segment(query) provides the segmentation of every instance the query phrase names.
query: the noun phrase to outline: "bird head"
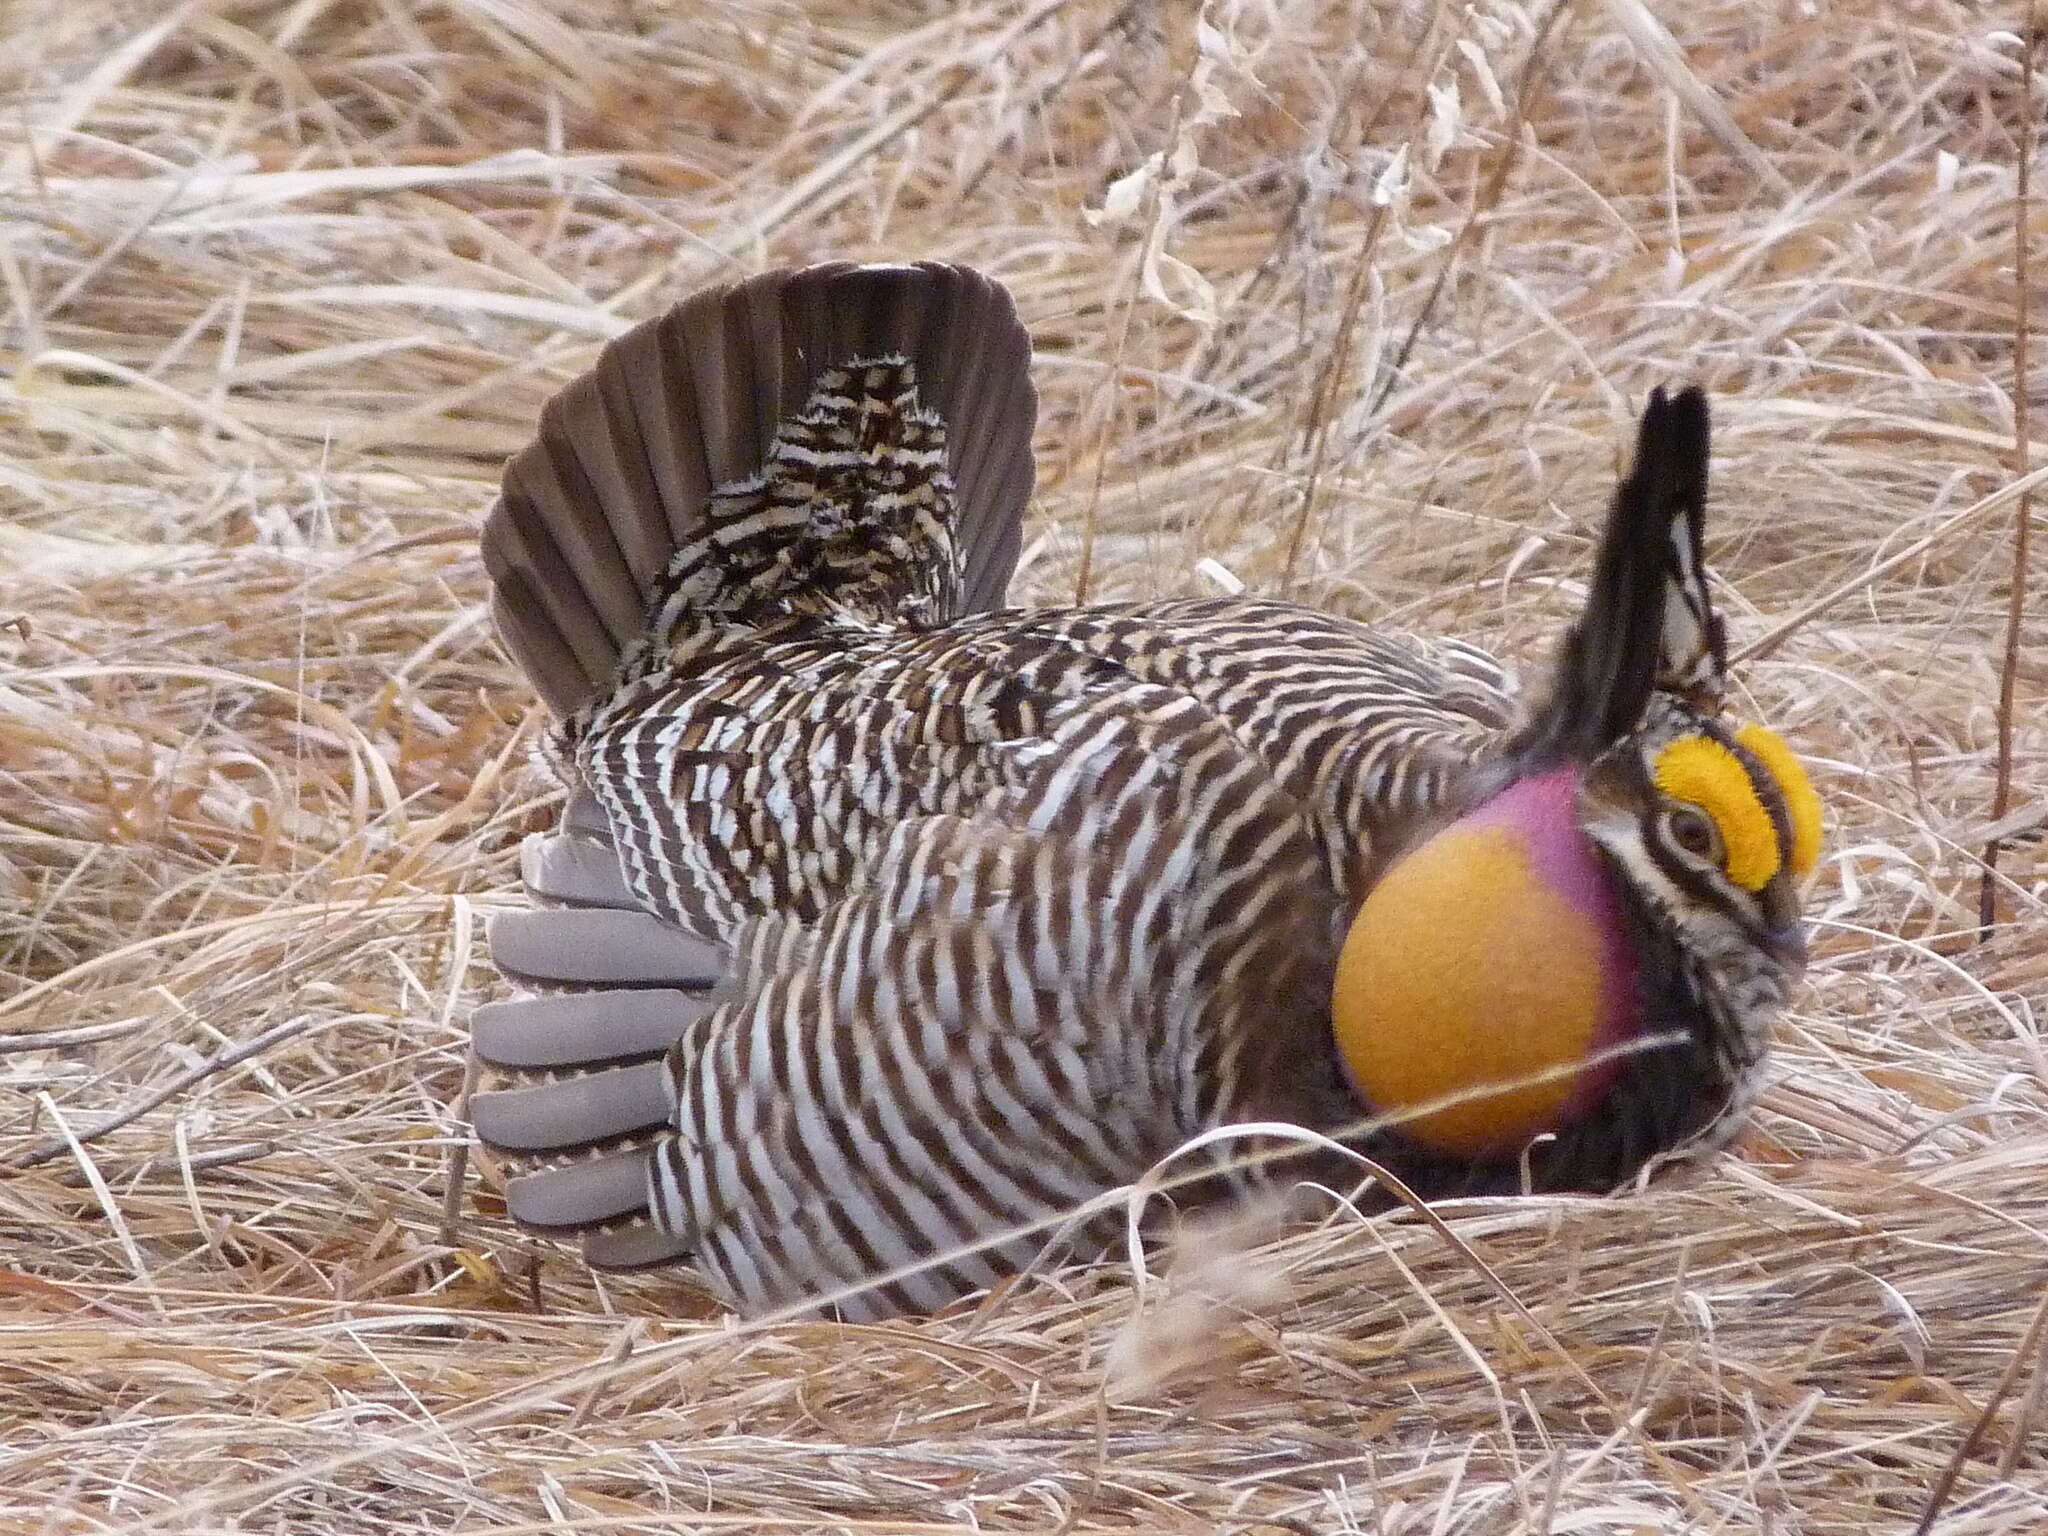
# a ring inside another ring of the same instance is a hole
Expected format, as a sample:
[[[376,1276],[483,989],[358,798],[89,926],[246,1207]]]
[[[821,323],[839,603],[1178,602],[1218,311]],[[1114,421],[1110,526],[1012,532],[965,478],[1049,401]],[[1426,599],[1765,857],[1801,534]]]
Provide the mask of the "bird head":
[[[1549,688],[1499,757],[1478,774],[1470,808],[1399,855],[1367,894],[1342,947],[1331,1012],[1351,1085],[1372,1111],[1403,1116],[1399,1134],[1426,1152],[1466,1161],[1514,1160],[1538,1142],[1559,1186],[1608,1182],[1678,1142],[1727,1124],[1753,1086],[1768,1026],[1804,965],[1798,889],[1819,856],[1821,805],[1796,757],[1772,731],[1724,716],[1726,652],[1701,557],[1707,458],[1706,399],[1696,388],[1669,399],[1655,391],[1641,425],[1633,467],[1615,497],[1585,608],[1563,642]]]

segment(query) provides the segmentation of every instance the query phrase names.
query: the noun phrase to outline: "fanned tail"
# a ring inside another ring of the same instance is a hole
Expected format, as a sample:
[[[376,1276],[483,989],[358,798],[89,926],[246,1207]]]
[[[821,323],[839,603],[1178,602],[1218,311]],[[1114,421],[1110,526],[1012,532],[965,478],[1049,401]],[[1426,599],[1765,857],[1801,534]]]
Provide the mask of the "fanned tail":
[[[481,539],[497,623],[508,648],[559,717],[566,718],[610,689],[622,661],[652,627],[707,608],[746,618],[778,606],[837,605],[883,620],[938,621],[999,603],[1018,556],[1021,513],[1032,488],[1030,346],[1004,288],[976,272],[942,264],[832,265],[772,273],[698,295],[607,345],[594,367],[548,403],[537,440],[512,460]]]

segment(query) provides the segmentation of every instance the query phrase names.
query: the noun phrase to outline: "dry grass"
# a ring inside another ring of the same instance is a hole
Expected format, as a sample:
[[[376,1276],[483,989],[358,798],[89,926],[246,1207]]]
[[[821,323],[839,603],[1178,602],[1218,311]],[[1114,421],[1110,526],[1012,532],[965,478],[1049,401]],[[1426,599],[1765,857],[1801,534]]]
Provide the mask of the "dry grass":
[[[668,19],[620,0],[10,0],[0,72],[0,606],[32,632],[0,631],[0,938],[0,1529],[57,1533],[158,1530],[1855,1531],[1909,1529],[1954,1461],[1942,1532],[2048,1529],[2048,1403],[2027,1331],[2048,1277],[2048,868],[2038,839],[2007,848],[2000,928],[1973,944],[2013,530],[2014,435],[2019,7],[1944,0],[1688,0],[1665,49],[1633,0],[1528,5],[1219,0],[1191,3],[699,0]],[[1836,824],[1816,894],[1819,959],[1742,1152],[1631,1197],[1457,1209],[1448,1227],[1350,1218],[1135,1294],[1116,1270],[1022,1287],[972,1316],[872,1329],[695,1322],[667,1282],[601,1283],[517,1238],[473,1183],[451,1243],[443,1226],[465,1010],[495,989],[476,940],[551,792],[528,760],[536,707],[481,625],[474,534],[500,459],[603,337],[708,279],[827,254],[950,256],[1009,280],[1041,342],[1043,477],[1026,596],[1211,591],[1219,578],[1535,655],[1569,606],[1631,409],[1655,381],[1698,378],[1719,401],[1716,556],[1738,642],[1841,589],[1744,675],[1754,700],[1814,761]],[[2048,794],[2048,638],[2038,602],[2017,678],[2015,804]]]

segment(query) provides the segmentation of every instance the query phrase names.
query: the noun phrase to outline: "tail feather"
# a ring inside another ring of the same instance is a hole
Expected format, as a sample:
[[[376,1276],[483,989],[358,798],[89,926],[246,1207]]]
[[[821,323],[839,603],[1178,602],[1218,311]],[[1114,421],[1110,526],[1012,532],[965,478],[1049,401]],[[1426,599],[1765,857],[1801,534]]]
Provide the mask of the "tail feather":
[[[715,494],[745,484],[768,464],[779,431],[805,408],[822,373],[852,362],[902,358],[914,376],[920,404],[939,419],[952,487],[952,535],[961,570],[945,573],[949,615],[998,604],[1018,556],[1021,513],[1033,483],[1030,440],[1036,400],[1028,374],[1029,342],[1002,287],[971,270],[934,263],[863,266],[835,263],[763,276],[699,295],[609,344],[593,369],[549,402],[536,441],[508,464],[500,499],[485,523],[483,546],[496,620],[509,649],[557,714],[566,717],[608,689],[626,652],[646,631],[678,551],[706,537]]]
[[[1021,511],[1034,477],[1030,427],[1036,399],[1029,392],[1030,342],[1020,324],[989,325],[983,316],[997,298],[1008,309],[1001,290],[984,279],[949,288],[941,330],[949,345],[933,381],[939,412],[948,425],[960,517],[958,543],[965,556],[963,612],[999,606],[1021,548]],[[962,380],[1019,380],[1021,400],[1002,390],[962,388]]]
[[[603,583],[575,572],[545,526],[529,515],[507,512],[488,521],[485,563],[493,582],[491,607],[494,624],[516,663],[553,707],[566,714],[587,695],[575,680],[608,676],[625,644],[595,605],[589,589]]]

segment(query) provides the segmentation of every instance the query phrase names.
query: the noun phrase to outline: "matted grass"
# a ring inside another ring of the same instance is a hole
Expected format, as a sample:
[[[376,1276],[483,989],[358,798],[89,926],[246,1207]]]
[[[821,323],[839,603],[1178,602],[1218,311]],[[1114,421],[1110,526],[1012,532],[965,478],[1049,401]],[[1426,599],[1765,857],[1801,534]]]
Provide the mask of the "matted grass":
[[[1942,1532],[2048,1528],[2048,1405],[2028,1327],[2048,1286],[2048,867],[2038,838],[2005,851],[1999,927],[1973,943],[2012,550],[2014,442],[2020,4],[1701,0],[1665,7],[1673,48],[1635,0],[1466,5],[1107,0],[653,6],[541,0],[11,1],[0,68],[0,606],[31,628],[0,632],[0,1528],[25,1531],[1580,1531],[1909,1529],[1955,1462]],[[1571,604],[1632,413],[1654,382],[1700,380],[1717,400],[1713,554],[1737,644],[1792,630],[1742,672],[1749,701],[1813,762],[1834,826],[1813,899],[1818,957],[1740,1151],[1622,1198],[1451,1206],[1446,1226],[1352,1216],[1134,1286],[1113,1267],[1027,1284],[969,1315],[882,1327],[732,1328],[667,1280],[601,1281],[511,1231],[472,1172],[449,1202],[465,1013],[499,986],[480,959],[482,918],[511,900],[517,837],[547,819],[553,790],[529,760],[538,707],[487,634],[474,536],[500,461],[603,338],[708,280],[825,255],[953,257],[1006,279],[1040,342],[1042,480],[1020,594],[1031,600],[1252,588],[1539,658]],[[2036,616],[2019,655],[2013,805],[2048,794],[2048,631]]]

